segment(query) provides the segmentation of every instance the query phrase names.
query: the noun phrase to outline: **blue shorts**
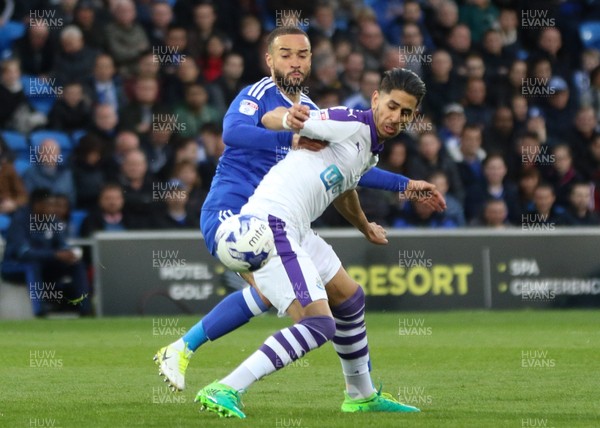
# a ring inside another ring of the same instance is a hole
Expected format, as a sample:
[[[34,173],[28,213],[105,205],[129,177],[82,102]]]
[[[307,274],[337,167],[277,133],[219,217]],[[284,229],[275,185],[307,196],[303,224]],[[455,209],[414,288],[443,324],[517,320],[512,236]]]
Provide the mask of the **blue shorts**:
[[[209,251],[213,256],[217,257],[216,252],[216,247],[215,238],[216,232],[222,221],[233,215],[238,214],[239,210],[235,212],[229,209],[227,210],[202,210],[200,218],[200,227],[207,247]]]

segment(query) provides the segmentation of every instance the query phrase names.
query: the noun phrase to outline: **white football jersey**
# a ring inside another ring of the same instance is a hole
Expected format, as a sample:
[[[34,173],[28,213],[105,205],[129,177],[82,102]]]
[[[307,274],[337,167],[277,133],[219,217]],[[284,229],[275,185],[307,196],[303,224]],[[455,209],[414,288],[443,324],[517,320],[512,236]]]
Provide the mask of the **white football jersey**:
[[[378,163],[378,155],[383,146],[379,144],[371,110],[363,111],[354,110],[343,107],[336,107],[325,110],[312,111],[310,117],[305,123],[299,135],[330,142],[327,147],[317,152],[302,149],[291,151],[267,173],[240,213],[256,215],[266,219],[269,215],[285,221],[286,229],[292,229],[298,232],[299,243],[310,229],[310,224],[321,215],[336,198],[348,190],[356,187],[362,175]]]

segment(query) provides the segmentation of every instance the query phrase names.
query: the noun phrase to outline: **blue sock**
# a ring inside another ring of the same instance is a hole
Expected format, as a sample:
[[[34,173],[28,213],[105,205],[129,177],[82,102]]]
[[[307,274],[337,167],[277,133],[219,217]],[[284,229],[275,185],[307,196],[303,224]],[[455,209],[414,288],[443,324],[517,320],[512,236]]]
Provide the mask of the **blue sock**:
[[[245,324],[253,317],[261,314],[267,311],[268,307],[263,303],[258,294],[253,287],[247,287],[229,295],[218,304],[201,320],[195,325],[183,336],[183,340],[187,345],[188,349],[195,351],[204,343],[209,340],[213,341]]]

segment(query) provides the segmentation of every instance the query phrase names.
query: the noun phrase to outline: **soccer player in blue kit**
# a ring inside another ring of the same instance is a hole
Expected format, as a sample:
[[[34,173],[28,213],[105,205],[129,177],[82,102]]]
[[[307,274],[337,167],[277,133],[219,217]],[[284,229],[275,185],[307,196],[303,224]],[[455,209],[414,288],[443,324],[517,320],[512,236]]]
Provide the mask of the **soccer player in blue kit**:
[[[310,45],[305,32],[293,27],[280,27],[269,35],[266,59],[272,75],[244,89],[232,103],[224,119],[223,137],[226,147],[201,213],[201,228],[209,251],[214,255],[216,250],[215,233],[221,221],[239,212],[268,171],[290,150],[301,148],[316,150],[322,149],[322,143],[302,138],[292,132],[276,132],[265,129],[261,122],[262,115],[280,106],[289,107],[289,126],[299,129],[308,116],[303,105],[315,110],[319,108],[300,90],[310,71]],[[364,293],[361,287],[348,276],[332,248],[315,233],[308,233],[301,246],[309,254],[325,287],[337,330],[333,340],[334,347],[340,358],[346,382],[346,397],[342,407],[342,411],[376,411],[399,412],[417,410],[397,402],[389,395],[375,390],[370,375],[369,355],[364,318]],[[185,371],[192,353],[208,340],[215,340],[248,322],[252,317],[267,311],[270,304],[254,287],[247,287],[228,296],[179,340],[161,349],[155,357],[162,373],[173,389],[183,390],[185,386]],[[444,209],[443,199],[431,184],[373,168],[363,176],[358,184],[362,186],[393,191],[420,191],[429,192],[434,196],[422,202],[437,210]],[[364,234],[369,241],[378,244],[387,244],[384,230],[378,224],[368,222],[356,197],[333,202],[340,213]],[[350,319],[355,327],[350,336],[345,328]],[[252,275],[243,275],[247,281],[253,285]]]

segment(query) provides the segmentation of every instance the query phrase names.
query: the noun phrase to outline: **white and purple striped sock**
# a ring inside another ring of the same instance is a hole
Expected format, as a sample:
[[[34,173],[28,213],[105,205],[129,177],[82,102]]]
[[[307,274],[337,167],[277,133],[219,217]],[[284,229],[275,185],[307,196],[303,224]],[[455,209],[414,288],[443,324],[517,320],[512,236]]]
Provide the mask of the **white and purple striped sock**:
[[[257,380],[282,368],[294,361],[302,357],[308,352],[319,347],[332,338],[335,332],[335,323],[332,318],[325,316],[318,316],[314,317],[307,317],[291,327],[281,330],[268,338],[261,347],[232,372],[219,382],[239,390],[246,389]]]

